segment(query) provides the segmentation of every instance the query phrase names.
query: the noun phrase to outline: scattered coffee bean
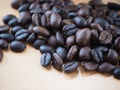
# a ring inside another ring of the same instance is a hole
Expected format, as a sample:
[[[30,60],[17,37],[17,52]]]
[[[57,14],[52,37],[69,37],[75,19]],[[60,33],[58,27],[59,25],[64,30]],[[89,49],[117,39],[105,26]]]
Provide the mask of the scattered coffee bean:
[[[8,42],[6,40],[2,39],[0,39],[0,49],[5,50],[3,49],[8,49]]]
[[[15,19],[17,17],[11,14],[9,14],[3,17],[3,22],[6,24],[8,24],[10,20]]]
[[[113,73],[113,74],[116,79],[120,79],[120,68],[116,68]]]
[[[2,25],[4,26],[0,26],[0,33],[5,33],[9,31],[10,29],[11,28],[7,25]]]

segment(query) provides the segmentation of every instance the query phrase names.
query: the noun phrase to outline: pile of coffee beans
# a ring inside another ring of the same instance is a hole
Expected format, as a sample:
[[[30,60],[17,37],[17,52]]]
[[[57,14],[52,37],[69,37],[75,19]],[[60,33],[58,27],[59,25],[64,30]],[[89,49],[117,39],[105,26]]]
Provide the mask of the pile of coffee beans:
[[[104,4],[101,0],[90,0],[89,3],[80,3],[76,5],[70,0],[12,0],[11,6],[19,11],[19,17],[9,14],[3,17],[3,21],[5,25],[1,25],[0,28],[0,61],[2,60],[3,54],[2,50],[8,49],[9,45],[8,45],[10,42],[10,49],[15,52],[20,52],[24,51],[26,47],[26,43],[27,43],[40,51],[42,55],[40,59],[40,62],[43,67],[46,67],[52,64],[55,69],[68,73],[74,72],[74,71],[78,70],[79,66],[83,67],[85,70],[90,71],[97,71],[101,73],[113,75],[115,78],[120,79],[120,4],[113,3],[109,2],[108,4]]]

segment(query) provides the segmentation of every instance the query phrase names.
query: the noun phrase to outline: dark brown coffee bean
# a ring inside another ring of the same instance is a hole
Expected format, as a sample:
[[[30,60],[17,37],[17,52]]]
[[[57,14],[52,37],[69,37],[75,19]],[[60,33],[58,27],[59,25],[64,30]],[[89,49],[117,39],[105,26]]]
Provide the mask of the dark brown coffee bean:
[[[85,70],[92,71],[97,70],[98,66],[99,65],[93,62],[87,62],[83,61],[82,63],[81,61],[81,65]]]
[[[29,33],[33,33],[33,31],[34,25],[32,24],[30,24],[27,29]]]
[[[98,69],[100,71],[98,72],[105,73],[112,73],[114,71],[115,67],[115,66],[107,62],[105,62],[101,64]]]
[[[3,57],[3,52],[0,48],[0,63],[2,61]]]
[[[35,8],[40,8],[41,6],[39,3],[35,2],[34,2],[30,5],[29,10],[37,9]]]
[[[109,49],[108,55],[107,56],[108,62],[112,63],[113,64],[117,64],[119,60],[119,56],[117,52],[113,49]]]
[[[0,49],[5,50],[3,49],[8,49],[8,42],[6,40],[2,39],[0,39]]]
[[[89,47],[82,47],[79,52],[79,60],[90,60],[91,58],[90,54],[91,50],[91,48]]]
[[[46,29],[43,27],[39,26],[35,26],[33,29],[34,32],[38,35],[40,35],[46,37],[50,36],[50,32]]]
[[[67,49],[68,48],[69,48],[73,45],[75,44],[75,36],[74,35],[67,37],[66,42]]]
[[[78,46],[77,45],[73,45],[69,50],[67,55],[67,59],[71,61],[72,61],[76,58],[78,50]]]
[[[100,52],[104,53],[108,52],[108,48],[103,46],[100,46],[95,49],[102,51]]]
[[[18,8],[19,13],[20,12],[27,11],[29,11],[29,4],[24,4],[22,5]]]
[[[120,37],[117,37],[114,42],[114,46],[118,51],[120,48]]]
[[[46,45],[41,45],[39,49],[41,53],[51,53],[51,54],[55,52],[54,48],[50,47],[52,46]]]
[[[9,15],[5,15],[3,18],[3,22],[6,24],[8,24],[10,20],[15,19],[17,17],[11,14],[7,14]]]
[[[78,15],[82,17],[89,16],[90,14],[90,9],[87,7],[83,7],[79,9],[78,14]]]
[[[10,20],[8,24],[9,26],[13,27],[18,25],[18,20],[19,19],[15,18],[11,20]]]
[[[31,16],[29,12],[25,11],[22,12],[21,11],[18,19],[18,23],[22,24],[20,25],[25,25],[30,23],[31,21]]]
[[[64,72],[68,73],[75,72],[73,71],[77,70],[78,66],[79,68],[79,63],[76,61],[71,61],[73,62],[69,62],[64,65],[63,70]]]
[[[103,30],[103,29],[101,25],[96,23],[92,23],[91,26],[92,29],[96,29],[100,34]]]
[[[56,47],[58,46],[56,37],[57,36],[53,35],[51,36],[50,36],[48,40],[48,44],[51,46]]]
[[[0,33],[5,33],[9,31],[10,29],[11,28],[7,25],[4,25],[0,26]]]
[[[14,9],[18,9],[21,4],[22,4],[24,0],[12,0],[11,5]]]
[[[101,51],[100,50],[92,49],[91,51],[91,55],[92,59],[95,63],[100,64],[102,61],[103,63],[103,55]]]
[[[31,44],[35,41],[37,37],[35,33],[31,33],[26,40],[26,42],[30,43]]]
[[[116,68],[113,73],[113,75],[116,79],[120,79],[120,68]]]
[[[65,45],[65,41],[62,33],[61,32],[57,32],[56,34],[56,38],[58,45],[63,46]]]
[[[14,41],[10,43],[10,49],[15,52],[23,52],[24,51],[26,47],[25,43],[24,43],[20,41]]]
[[[108,31],[106,30],[101,32],[99,38],[99,42],[102,44],[106,44],[104,45],[109,44],[110,44],[113,38],[113,35]]]
[[[112,2],[108,2],[108,7],[114,10],[120,10],[120,5],[116,3]]]
[[[81,46],[85,46],[89,45],[90,40],[91,36],[91,34],[90,29],[86,28],[84,29],[80,29],[82,30],[77,31],[76,36],[76,43],[80,45]]]
[[[33,14],[32,17],[32,23],[36,26],[40,26],[41,20],[41,15],[39,14]]]
[[[16,26],[12,28],[11,33],[14,34],[18,31],[24,28],[21,26]]]
[[[3,39],[9,42],[13,41],[14,40],[14,36],[11,34],[7,33],[4,33],[0,34],[0,39]]]
[[[46,53],[42,54],[40,61],[40,62],[43,67],[48,67],[46,66],[50,65],[52,57],[50,53]]]
[[[53,63],[52,63],[55,69],[56,68],[58,70],[62,70],[63,61],[61,57],[56,53],[53,53],[53,60],[52,58]]]
[[[93,21],[94,18],[92,16],[88,16],[86,17],[87,25],[90,26]]]
[[[92,29],[94,30],[91,30],[91,39],[90,40],[92,44],[95,44],[98,40],[99,35],[96,29]]]
[[[45,45],[46,44],[46,40],[42,38],[40,38],[36,39],[33,43],[33,47],[37,49],[40,49],[38,48],[42,45]]]
[[[69,25],[65,25],[63,28],[63,32],[64,34],[69,36],[74,34],[79,30],[76,26],[75,24],[67,24]]]
[[[78,6],[72,5],[66,5],[68,6],[64,6],[64,9],[68,12],[74,12],[78,10],[77,7]]]
[[[102,0],[90,0],[89,3],[92,7],[96,7],[103,4]]]
[[[73,20],[69,19],[63,19],[62,24],[63,26],[71,24],[73,24]]]

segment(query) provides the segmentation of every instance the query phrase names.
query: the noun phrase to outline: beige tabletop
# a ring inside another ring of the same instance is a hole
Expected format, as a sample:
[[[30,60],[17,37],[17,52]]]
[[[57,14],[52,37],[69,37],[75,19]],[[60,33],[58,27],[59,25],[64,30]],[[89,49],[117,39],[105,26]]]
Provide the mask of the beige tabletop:
[[[14,53],[9,50],[8,51],[4,51],[4,57],[1,63],[0,64],[0,90],[120,90],[120,80],[117,80],[112,77],[114,76],[108,76],[93,72],[86,72],[80,69],[79,72],[75,72],[70,74],[65,74],[57,71],[51,67],[50,67],[46,69],[40,66],[40,55],[39,51],[38,51],[33,48],[29,46],[27,46],[27,49],[22,53]],[[11,8],[10,5],[11,0],[0,0],[0,21],[1,25],[3,23],[1,21],[3,16],[7,14],[13,14],[18,15],[18,12]],[[80,2],[79,1],[83,2],[87,2],[87,0],[75,0],[76,3]],[[119,0],[109,0],[112,1],[120,2]],[[107,1],[108,0],[105,0],[105,4]]]

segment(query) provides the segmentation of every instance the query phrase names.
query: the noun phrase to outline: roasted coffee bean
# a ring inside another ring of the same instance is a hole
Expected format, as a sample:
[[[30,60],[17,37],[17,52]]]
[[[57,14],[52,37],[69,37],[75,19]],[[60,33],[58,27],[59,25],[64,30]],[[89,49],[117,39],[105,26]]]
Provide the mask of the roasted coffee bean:
[[[117,64],[119,60],[119,56],[117,52],[113,49],[109,49],[107,56],[108,62],[112,63],[113,64]]]
[[[69,50],[67,55],[67,59],[71,61],[72,61],[76,58],[78,50],[78,46],[77,45],[73,45]]]
[[[63,71],[67,73],[70,73],[75,71],[75,69],[76,71],[79,66],[79,63],[77,61],[74,61],[66,63],[63,67]]]
[[[94,30],[91,30],[91,39],[90,40],[92,44],[95,44],[98,40],[99,35],[96,29],[92,29]]]
[[[19,13],[20,12],[27,11],[29,11],[29,4],[24,4],[22,5],[18,8]]]
[[[120,10],[120,5],[116,3],[112,2],[108,2],[108,7],[114,10]]]
[[[101,51],[96,49],[92,49],[91,51],[91,55],[92,59],[95,63],[100,64],[102,61],[103,63],[103,55]]]
[[[2,39],[0,39],[0,49],[5,50],[3,49],[8,49],[8,42],[6,40]]]
[[[74,20],[75,24],[80,28],[82,28],[86,26],[87,24],[86,20],[82,17],[75,17]]]
[[[39,49],[41,53],[51,53],[51,54],[55,52],[54,48],[48,45],[41,45]]]
[[[53,35],[51,36],[50,36],[48,40],[48,44],[51,46],[56,47],[58,46],[56,37],[57,36]]]
[[[37,37],[35,33],[31,33],[33,34],[30,34],[26,40],[26,42],[30,43],[31,44],[35,41]]]
[[[43,3],[42,5],[42,9],[45,10],[49,10],[50,8],[50,4],[46,2],[47,3]]]
[[[21,26],[14,26],[11,31],[12,34],[14,34],[20,30],[24,28]]]
[[[11,20],[10,20],[8,24],[9,26],[13,27],[18,25],[18,20],[19,19],[15,18]]]
[[[49,65],[50,65],[52,57],[50,53],[46,53],[42,54],[40,61],[41,65],[44,67],[48,66]]]
[[[50,36],[50,32],[46,29],[43,27],[39,26],[35,26],[33,29],[34,32],[38,35],[40,35],[45,37],[49,37]]]
[[[97,69],[99,65],[93,62],[89,62],[83,61],[82,63],[81,61],[81,65],[85,70],[92,71],[97,70]]]
[[[1,25],[0,28],[0,33],[5,33],[9,31],[10,29],[11,28],[7,25]]]
[[[9,14],[3,17],[3,22],[6,24],[8,24],[10,20],[15,19],[17,17],[11,14]]]
[[[78,15],[74,12],[69,12],[68,14],[68,18],[72,19],[76,17]]]
[[[120,68],[116,68],[113,73],[113,75],[116,79],[120,79]]]
[[[106,19],[108,23],[112,25],[114,23],[114,19],[110,17],[106,16],[106,18],[104,19]]]
[[[31,21],[31,16],[29,12],[25,11],[22,12],[21,11],[18,19],[18,23],[22,24],[20,25],[25,25],[30,23]]]
[[[86,19],[87,25],[90,26],[93,21],[94,18],[91,16],[87,16]]]
[[[4,39],[9,42],[13,41],[14,40],[14,36],[11,34],[7,33],[4,33],[0,34],[0,39]]]
[[[82,60],[90,60],[91,58],[90,54],[91,50],[91,48],[89,47],[82,47],[79,52],[79,58],[80,62]]]
[[[104,45],[109,44],[112,42],[113,36],[109,31],[106,30],[101,32],[99,38],[99,42],[102,44],[106,44]]]
[[[42,45],[45,45],[46,44],[46,40],[42,38],[40,38],[36,39],[33,43],[33,47],[37,49],[40,49],[38,48]]]
[[[56,38],[58,45],[63,46],[65,45],[65,41],[62,33],[61,32],[57,32],[56,34]]]
[[[21,4],[23,4],[23,1],[27,1],[25,0],[12,0],[11,6],[15,9],[18,9]]]
[[[64,9],[68,12],[74,12],[78,10],[77,6],[73,5],[66,5],[68,6],[64,6]]]
[[[3,57],[3,52],[0,48],[0,63],[2,61]]]
[[[120,37],[117,37],[114,42],[114,46],[118,51],[120,48]]]
[[[53,53],[53,60],[52,58],[53,63],[52,63],[55,69],[56,68],[58,70],[62,70],[63,61],[61,57],[56,53]]]
[[[35,2],[34,2],[30,5],[29,10],[37,9],[35,8],[40,8],[41,6],[39,3]]]
[[[65,25],[63,28],[63,32],[64,34],[69,36],[74,34],[79,30],[76,26],[75,24],[67,24],[69,25]]]
[[[29,33],[26,29],[22,29],[18,31],[15,33],[15,39],[18,40],[24,40],[22,41],[26,40],[27,36],[28,38]]]
[[[14,41],[10,43],[10,49],[15,52],[23,52],[25,50],[26,46],[26,44],[20,41]]]
[[[39,26],[41,22],[41,15],[39,14],[33,14],[32,17],[32,22],[35,26]]]
[[[103,27],[99,24],[95,23],[92,23],[91,26],[92,29],[96,29],[100,34],[103,30]]]
[[[90,14],[90,9],[87,7],[83,7],[79,9],[78,14],[79,16],[84,17],[91,15]]]
[[[67,52],[66,48],[62,47],[58,47],[56,50],[56,53],[64,60],[66,60],[67,54]]]
[[[77,30],[76,37],[76,43],[80,45],[78,46],[85,46],[89,45],[90,40],[91,36],[91,34],[90,29],[86,28],[85,28],[83,29],[82,29],[78,31]]]
[[[73,24],[73,20],[69,19],[63,19],[62,24],[63,26],[71,24]]]
[[[100,46],[95,49],[102,51],[100,52],[104,53],[108,52],[108,48],[103,46]]]
[[[71,48],[70,47],[75,44],[75,37],[76,36],[72,35],[68,37],[67,36],[66,43],[67,48]]]
[[[117,16],[117,12],[114,10],[110,10],[108,14],[108,16],[112,18],[116,18]]]
[[[98,69],[100,71],[98,72],[105,73],[112,73],[114,71],[115,67],[115,66],[107,62],[105,62],[101,64]]]

